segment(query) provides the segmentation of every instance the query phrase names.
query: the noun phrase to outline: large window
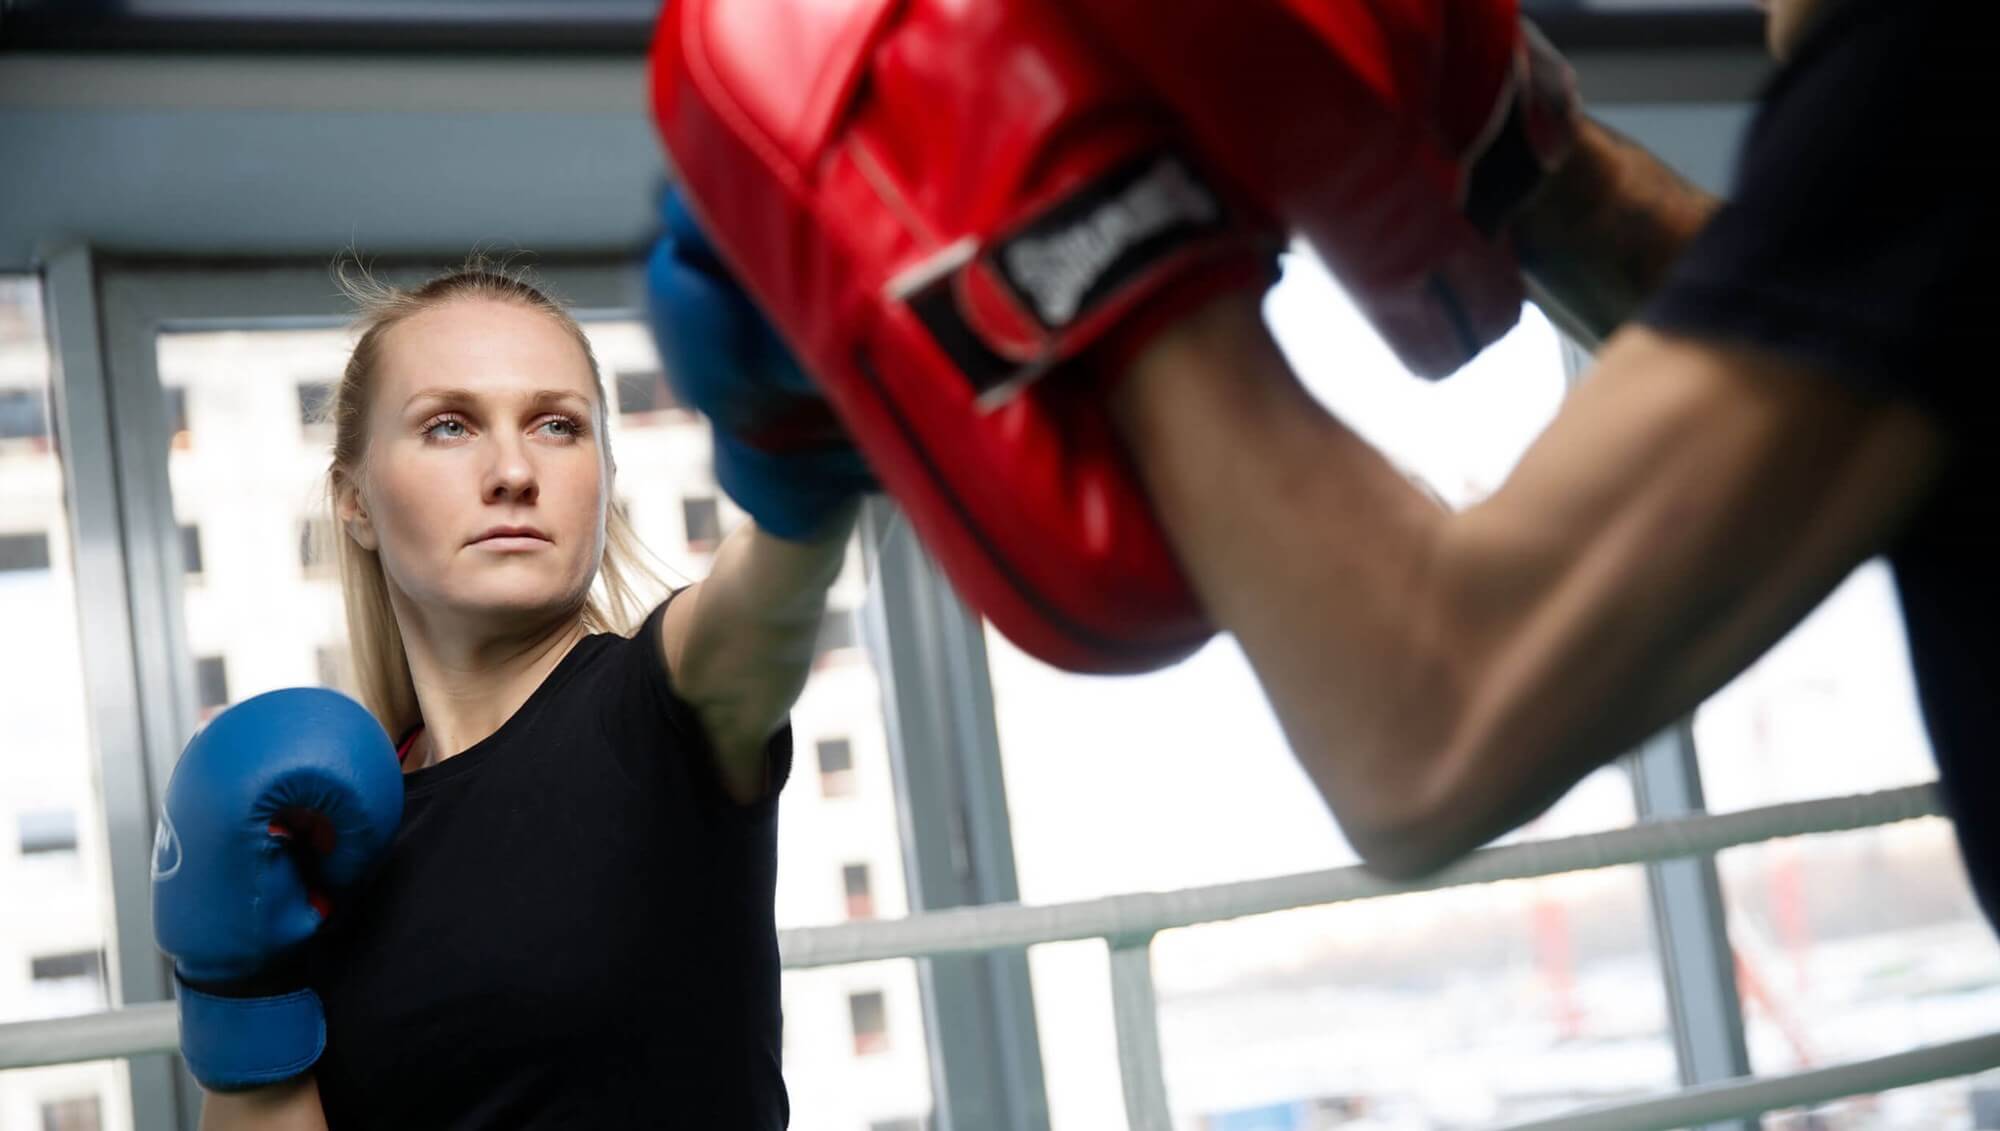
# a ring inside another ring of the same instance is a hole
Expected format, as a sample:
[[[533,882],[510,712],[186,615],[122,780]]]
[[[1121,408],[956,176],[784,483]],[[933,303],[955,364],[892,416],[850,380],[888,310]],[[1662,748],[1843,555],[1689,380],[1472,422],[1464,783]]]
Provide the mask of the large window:
[[[1467,892],[1422,895],[1346,908],[1309,909],[1161,935],[1153,952],[1169,1098],[1185,1126],[1219,1126],[1278,1104],[1367,1112],[1387,1126],[1473,1125],[1673,1084],[1676,1070],[1642,871],[1626,869]],[[989,657],[1022,899],[1035,903],[1248,879],[1354,863],[1355,856],[1295,760],[1240,649],[1221,638],[1178,666],[1140,678],[1102,679],[1066,675],[1033,661],[989,630]],[[1496,488],[1561,403],[1567,381],[1557,334],[1531,309],[1515,332],[1463,372],[1440,384],[1415,380],[1398,364],[1315,260],[1293,255],[1265,310],[1278,339],[1313,394],[1406,470],[1457,506],[1477,501]],[[1103,943],[1036,947],[1030,957],[1054,1125],[1058,1131],[1105,1126],[1122,1115]],[[1635,807],[1624,771],[1604,769],[1519,836],[1536,837],[1603,830],[1632,823]],[[1422,1066],[1450,1063],[1451,1089],[1438,1089],[1415,1074]],[[1543,1055],[1533,1076],[1507,1067]]]
[[[0,625],[0,786],[0,1023],[101,1010],[112,1001],[103,955],[112,942],[107,854],[80,648],[74,542],[66,507],[63,469],[51,429],[49,360],[37,279],[0,275]],[[118,1126],[130,1125],[125,1065],[109,1062],[0,1073],[0,1125],[42,1126],[95,1129],[100,1109]]]
[[[267,328],[248,322],[232,329],[162,334],[157,341],[158,371],[171,402],[185,405],[193,426],[168,454],[176,522],[199,531],[202,586],[185,586],[182,599],[193,684],[208,708],[278,687],[318,683],[354,690],[337,576],[318,548],[340,532],[328,526],[322,485],[333,437],[327,428],[297,426],[323,411],[327,389],[293,375],[341,373],[351,341],[343,329]],[[777,913],[780,927],[830,924],[865,915],[905,915],[899,838],[877,678],[866,652],[854,647],[853,617],[865,590],[857,548],[833,593],[826,646],[792,716],[797,761],[783,801]],[[930,1109],[929,1063],[915,963],[905,960],[785,974],[786,1074],[799,1131],[851,1131]],[[714,548],[743,518],[712,480],[708,426],[693,414],[671,410],[648,333],[638,322],[596,321],[585,324],[611,392],[625,409],[611,417],[610,441],[617,463],[616,495],[667,586],[684,585],[706,572]]]
[[[1719,861],[1753,1069],[1764,1074],[1816,1067],[1989,1032],[2000,1013],[2000,945],[1971,897],[1951,824],[1939,818],[1839,835],[1764,843],[1724,853]],[[1709,806],[1718,811],[1917,784],[1937,776],[1917,703],[1893,580],[1880,562],[1866,565],[1793,632],[1698,711],[1695,730]],[[1964,1081],[1944,1081],[1836,1105],[1816,1115],[1822,1127],[1970,1127],[1974,1090]],[[1799,1125],[1774,1115],[1765,1121],[1774,1131]]]

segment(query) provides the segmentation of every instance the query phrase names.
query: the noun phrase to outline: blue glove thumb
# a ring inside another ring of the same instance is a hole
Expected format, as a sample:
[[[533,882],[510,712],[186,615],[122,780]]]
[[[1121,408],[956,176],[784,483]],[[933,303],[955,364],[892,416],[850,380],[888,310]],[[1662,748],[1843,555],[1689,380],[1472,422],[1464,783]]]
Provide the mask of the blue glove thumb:
[[[872,474],[797,359],[730,274],[676,190],[670,187],[661,196],[663,232],[648,263],[647,288],[650,321],[667,378],[681,400],[708,415],[714,429],[716,475],[723,488],[769,533],[795,540],[810,539],[860,494],[877,489]]]

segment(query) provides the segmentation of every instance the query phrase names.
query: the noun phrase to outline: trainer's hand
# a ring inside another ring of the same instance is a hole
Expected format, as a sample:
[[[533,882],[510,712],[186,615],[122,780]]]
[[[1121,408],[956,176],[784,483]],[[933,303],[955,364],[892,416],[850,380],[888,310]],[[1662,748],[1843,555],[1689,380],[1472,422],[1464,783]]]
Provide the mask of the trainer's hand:
[[[175,964],[182,1054],[196,1080],[211,1091],[237,1091],[290,1080],[308,1071],[325,1047],[325,1019],[318,997],[305,983],[303,947],[331,911],[330,900],[360,881],[388,846],[400,821],[404,789],[392,744],[373,717],[357,703],[335,692],[303,687],[259,695],[221,713],[189,743],[168,785],[155,847],[153,909],[156,942]]]
[[[715,472],[723,488],[765,531],[791,541],[808,541],[851,510],[857,496],[877,488],[866,464],[788,348],[729,273],[674,187],[662,194],[663,231],[648,265],[649,315],[666,374],[681,399],[702,411],[713,424]]]
[[[1090,25],[1169,107],[1202,159],[1230,174],[1257,203],[1316,248],[1357,305],[1412,372],[1435,378],[1453,372],[1516,325],[1524,296],[1520,268],[1503,231],[1569,151],[1577,114],[1568,67],[1519,18],[1516,0],[1186,0],[1064,0],[1063,12]]]

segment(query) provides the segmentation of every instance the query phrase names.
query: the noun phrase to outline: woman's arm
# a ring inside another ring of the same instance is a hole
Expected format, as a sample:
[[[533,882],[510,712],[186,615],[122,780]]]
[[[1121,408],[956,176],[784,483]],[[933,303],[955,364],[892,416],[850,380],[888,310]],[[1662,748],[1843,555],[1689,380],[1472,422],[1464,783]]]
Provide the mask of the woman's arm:
[[[669,605],[661,625],[663,654],[680,694],[696,711],[711,741],[726,789],[738,801],[758,800],[769,786],[763,748],[791,708],[809,675],[828,590],[839,575],[858,506],[850,506],[807,541],[780,540],[749,521],[728,537],[721,546],[707,577]]]
[[[314,1076],[309,1073],[285,1082],[240,1092],[205,1092],[200,1131],[328,1131]]]

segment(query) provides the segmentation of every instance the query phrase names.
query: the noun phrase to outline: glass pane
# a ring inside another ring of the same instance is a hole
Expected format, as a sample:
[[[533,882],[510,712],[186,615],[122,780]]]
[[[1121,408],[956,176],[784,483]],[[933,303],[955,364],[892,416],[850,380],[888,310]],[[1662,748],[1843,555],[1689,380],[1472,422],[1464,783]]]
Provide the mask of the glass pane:
[[[1496,1126],[1672,1087],[1678,1075],[1663,990],[1652,948],[1647,883],[1641,870],[1620,868],[1352,905],[1310,909],[1162,934],[1153,950],[1163,1052],[1177,1126],[1307,1128],[1356,1121],[1362,1126],[1442,1128]]]
[[[1162,933],[1152,950],[1163,1058],[1175,1127],[1189,1131],[1364,1128],[1422,1131],[1496,1126],[1672,1088],[1677,1072],[1642,871],[1627,868],[1294,911]],[[1029,952],[1054,1130],[1124,1127],[1106,945],[1095,941],[1039,946]]]
[[[251,328],[166,334],[157,341],[160,372],[171,410],[181,413],[169,465],[177,523],[191,530],[201,581],[184,586],[192,680],[206,713],[274,687],[326,682],[350,691],[352,673],[336,573],[312,554],[311,529],[327,520],[321,482],[334,436],[319,418],[327,382],[342,371],[352,339],[345,331]],[[877,677],[867,655],[855,645],[851,614],[866,591],[857,547],[835,589],[813,672],[793,714],[796,765],[782,802],[777,918],[781,928],[906,914],[907,904]],[[927,1118],[931,1108],[927,1046],[913,961],[786,973],[786,1067],[796,1128],[861,1131],[874,1123]],[[617,500],[668,581],[681,585],[706,573],[719,540],[743,520],[713,480],[708,427],[699,415],[674,407],[643,324],[603,320],[586,325],[612,402],[610,440],[618,463]],[[871,1000],[868,1031],[856,1034],[850,999]],[[866,887],[853,891],[853,867],[861,867]],[[296,627],[283,635],[266,631],[272,622]]]
[[[1719,860],[1754,1070],[1773,1073],[1827,1065],[1990,1031],[2000,1011],[2000,946],[1970,895],[1950,822],[1929,820],[1846,834],[1773,842],[1725,852]],[[1898,604],[1889,570],[1879,562],[1863,567],[1785,639],[1700,709],[1694,726],[1709,807],[1719,811],[1918,784],[1937,776],[1917,704]],[[1830,1127],[1967,1126],[1971,1092],[1968,1081],[1948,1081],[1842,1105],[1820,1121]],[[1804,1126],[1797,1116],[1771,1116],[1769,1128]]]
[[[1405,1111],[1410,1083],[1332,1063],[1358,1030],[1347,1013],[1412,1009],[1435,1021],[1395,1047],[1415,1065],[1434,1057],[1472,1057],[1485,1035],[1518,1043],[1556,1007],[1521,990],[1497,1028],[1468,991],[1399,983],[1412,946],[1395,923],[1417,921],[1441,940],[1476,924],[1514,964],[1468,950],[1465,968],[1426,973],[1465,986],[1479,968],[1530,986],[1540,970],[1534,946],[1562,947],[1568,919],[1597,931],[1576,947],[1569,996],[1581,1002],[1577,1050],[1619,1041],[1634,1066],[1611,1073],[1617,1089],[1663,1083],[1673,1076],[1641,875],[1620,873],[1549,882],[1553,896],[1519,884],[1497,890],[1507,897],[1442,895],[1268,917],[1256,926],[1209,927],[1162,937],[1157,956],[1171,1096],[1187,1118],[1334,1095],[1344,1088],[1378,1089],[1386,1112]],[[989,628],[989,656],[1022,899],[1035,903],[1226,882],[1352,864],[1356,858],[1287,745],[1240,648],[1222,638],[1171,670],[1114,680],[1068,675],[1031,660]],[[1517,330],[1460,374],[1438,384],[1411,378],[1314,258],[1293,254],[1265,309],[1278,340],[1313,395],[1402,467],[1457,507],[1481,500],[1500,484],[1561,403],[1567,383],[1558,335],[1531,307]],[[1037,948],[1030,961],[1056,1128],[1095,1128],[1121,1116],[1102,944]],[[1600,770],[1516,838],[1564,835],[1624,826],[1635,820],[1633,798],[1622,768]],[[1596,1069],[1586,1055],[1546,1065],[1548,1095],[1581,1099]],[[1513,1083],[1495,1076],[1466,1083],[1489,1112],[1516,1110]],[[1271,1046],[1243,1037],[1266,1022],[1290,1035]],[[1456,1120],[1448,1097],[1407,1110]],[[1052,1051],[1076,1043],[1088,1070]],[[1103,1041],[1082,1037],[1091,1016],[1103,1023]],[[1379,971],[1348,984],[1342,969]],[[1256,1058],[1293,1067],[1252,1070]]]
[[[0,820],[0,1002],[0,1023],[100,1011],[110,1006],[111,901],[102,808],[85,696],[71,536],[61,467],[53,440],[48,357],[38,279],[0,275],[0,623],[8,627],[0,649]],[[89,1112],[93,1120],[57,1126],[130,1126],[130,1097],[124,1062],[97,1062],[0,1073],[0,1126],[38,1126],[45,1112]]]

